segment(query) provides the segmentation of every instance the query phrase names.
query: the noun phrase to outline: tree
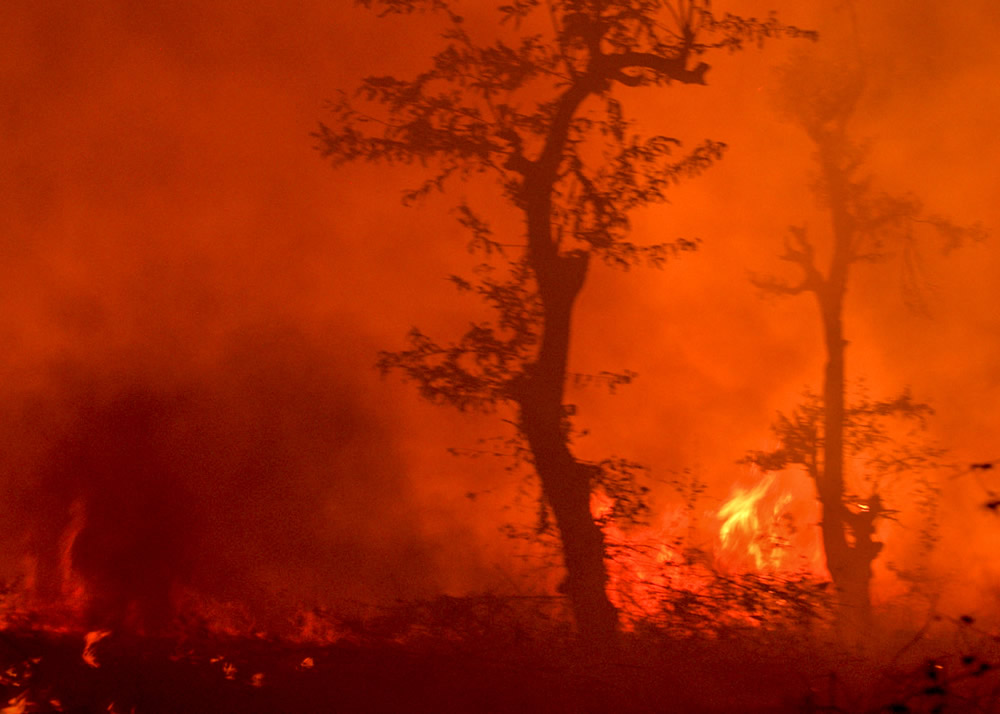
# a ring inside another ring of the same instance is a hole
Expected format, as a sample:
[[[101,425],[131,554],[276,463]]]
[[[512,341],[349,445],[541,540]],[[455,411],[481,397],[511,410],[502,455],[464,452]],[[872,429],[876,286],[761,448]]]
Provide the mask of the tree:
[[[816,300],[823,329],[826,358],[821,397],[808,400],[791,418],[781,417],[776,428],[783,445],[769,457],[758,455],[762,463],[802,465],[814,480],[822,512],[821,531],[827,566],[838,592],[844,619],[867,619],[870,609],[871,564],[882,549],[875,537],[875,521],[884,515],[877,490],[862,499],[852,498],[845,483],[845,455],[856,449],[866,433],[857,431],[856,419],[863,414],[886,416],[891,413],[918,416],[927,408],[912,401],[908,393],[885,401],[848,405],[846,398],[846,341],[844,327],[844,308],[850,273],[858,263],[884,263],[895,251],[903,255],[903,288],[912,303],[920,293],[914,267],[918,225],[929,227],[943,237],[946,252],[967,239],[981,237],[981,228],[960,226],[948,219],[927,213],[921,201],[910,195],[897,196],[877,189],[870,177],[863,175],[865,148],[853,139],[848,127],[866,88],[864,64],[825,59],[815,54],[799,56],[780,71],[779,109],[805,132],[815,148],[818,173],[814,189],[829,220],[831,247],[825,271],[819,264],[814,242],[805,227],[791,227],[780,258],[797,266],[802,276],[797,283],[771,277],[750,276],[752,281],[765,292],[781,295],[812,294]],[[867,435],[879,434],[870,423]]]
[[[757,465],[763,473],[795,467],[802,469],[816,485],[823,512],[821,527],[827,566],[838,592],[838,619],[849,628],[868,622],[871,612],[870,585],[873,563],[884,547],[875,537],[880,520],[898,520],[898,511],[893,508],[901,484],[915,498],[921,551],[926,556],[936,541],[936,486],[929,474],[941,468],[943,452],[926,439],[927,418],[934,412],[929,405],[914,400],[908,389],[890,399],[872,399],[862,384],[851,398],[845,397],[842,421],[827,428],[825,399],[807,389],[800,404],[787,414],[779,413],[771,429],[779,446],[770,451],[752,451],[743,461]],[[850,481],[845,467],[839,493],[831,495],[825,469],[827,446],[826,433],[839,432],[843,453],[841,462],[854,461],[862,472]],[[900,571],[902,575],[915,579],[919,574]],[[829,522],[840,528],[830,529]]]
[[[665,200],[669,187],[680,179],[697,175],[721,157],[725,145],[708,139],[682,156],[677,138],[642,134],[626,116],[618,97],[624,89],[662,89],[674,83],[704,85],[709,65],[700,59],[715,50],[735,50],[770,37],[812,35],[776,21],[715,14],[706,0],[513,0],[498,7],[502,39],[479,42],[452,0],[358,0],[361,5],[380,8],[383,14],[439,13],[446,24],[443,48],[430,59],[430,68],[410,80],[369,76],[353,96],[342,95],[333,107],[333,119],[316,133],[321,153],[335,162],[364,161],[434,166],[430,179],[404,196],[409,201],[443,188],[448,178],[492,174],[507,204],[519,213],[524,226],[522,253],[508,258],[512,242],[496,240],[488,222],[463,203],[457,217],[472,234],[472,248],[507,261],[505,269],[485,268],[475,280],[453,277],[460,289],[476,292],[497,313],[494,321],[474,324],[458,341],[444,346],[414,329],[408,350],[381,355],[380,368],[401,370],[428,399],[466,409],[492,410],[501,405],[512,405],[546,504],[555,518],[567,573],[565,587],[580,634],[591,641],[608,641],[617,630],[617,614],[606,593],[605,539],[589,508],[592,490],[601,475],[601,466],[579,460],[570,449],[570,407],[564,402],[574,307],[594,258],[624,269],[644,262],[656,265],[697,245],[689,239],[643,246],[629,241],[631,210]]]

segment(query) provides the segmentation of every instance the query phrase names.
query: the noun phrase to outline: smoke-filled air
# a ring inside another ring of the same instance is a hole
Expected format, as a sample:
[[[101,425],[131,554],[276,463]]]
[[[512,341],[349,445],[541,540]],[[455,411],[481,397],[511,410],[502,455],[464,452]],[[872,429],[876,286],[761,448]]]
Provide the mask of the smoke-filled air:
[[[813,0],[174,0],[85,2],[12,0],[0,6],[0,713],[350,712],[481,713],[1000,712],[1000,281],[1000,156],[994,134],[1000,115],[1000,6],[993,2]]]

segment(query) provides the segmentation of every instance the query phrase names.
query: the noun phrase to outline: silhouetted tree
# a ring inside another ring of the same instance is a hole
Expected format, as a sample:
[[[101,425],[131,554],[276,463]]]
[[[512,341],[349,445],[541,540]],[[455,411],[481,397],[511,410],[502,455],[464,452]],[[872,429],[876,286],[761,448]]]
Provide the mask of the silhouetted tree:
[[[840,509],[828,508],[823,498],[831,499],[825,479],[825,464],[827,451],[825,402],[819,394],[806,390],[801,403],[788,413],[779,413],[771,429],[779,445],[774,450],[750,452],[744,461],[755,464],[764,472],[800,467],[816,484],[823,511],[823,541],[827,564],[839,594],[839,614],[844,625],[863,623],[870,614],[870,595],[871,565],[884,546],[875,538],[879,519],[898,520],[891,493],[899,491],[899,480],[915,498],[921,551],[925,556],[933,547],[937,532],[936,509],[937,488],[929,474],[942,467],[941,458],[944,452],[926,439],[926,420],[933,412],[929,405],[915,401],[907,389],[891,399],[872,399],[862,387],[853,396],[845,399],[841,421],[837,430],[841,439],[843,461],[852,460],[861,472],[852,484],[846,476],[839,485]],[[841,532],[847,531],[843,542],[826,531],[825,520],[839,516]],[[917,573],[901,572],[906,577],[917,577]]]
[[[590,507],[591,491],[601,474],[601,465],[580,461],[570,449],[569,408],[564,401],[573,309],[594,258],[624,269],[646,261],[655,265],[696,245],[691,239],[643,246],[629,242],[631,210],[665,200],[667,189],[681,178],[697,175],[722,156],[724,144],[709,139],[679,157],[680,141],[667,136],[642,134],[626,116],[618,98],[621,88],[664,88],[673,83],[704,85],[709,65],[700,59],[715,50],[735,50],[768,37],[810,35],[770,17],[765,20],[715,14],[707,0],[517,0],[497,5],[500,39],[482,43],[458,13],[461,2],[449,0],[360,0],[359,4],[390,14],[436,11],[445,20],[444,47],[430,58],[429,68],[409,80],[387,77],[367,77],[354,96],[343,95],[333,108],[333,119],[317,132],[321,153],[338,163],[355,160],[433,166],[431,178],[405,196],[411,200],[443,187],[448,178],[490,173],[498,179],[503,199],[520,213],[524,226],[523,252],[502,270],[481,272],[476,279],[453,278],[460,289],[474,291],[497,312],[495,321],[474,324],[457,342],[441,345],[417,330],[411,332],[409,350],[381,355],[380,368],[401,370],[429,400],[468,409],[492,410],[504,402],[517,408],[516,421],[560,535],[567,576],[565,586],[581,634],[594,641],[606,641],[617,629],[617,614],[606,593],[605,543]],[[458,209],[458,218],[472,234],[472,247],[494,257],[507,255],[512,242],[496,240],[487,222],[464,203]]]
[[[931,228],[944,238],[944,250],[956,248],[963,240],[983,234],[979,227],[967,228],[926,212],[920,200],[910,195],[896,196],[877,189],[871,178],[863,174],[865,147],[852,139],[849,125],[865,89],[865,68],[862,62],[824,60],[816,54],[800,55],[780,70],[779,109],[805,132],[815,148],[818,171],[814,187],[821,206],[828,214],[831,245],[825,269],[817,258],[814,242],[804,227],[791,227],[781,259],[797,265],[802,275],[798,283],[770,277],[751,276],[752,281],[766,292],[782,295],[814,294],[822,322],[826,357],[821,398],[806,402],[791,419],[778,420],[787,462],[801,464],[814,479],[822,511],[821,530],[827,566],[839,594],[844,618],[867,617],[870,607],[871,564],[882,548],[874,537],[876,520],[884,515],[877,490],[861,498],[851,497],[845,485],[845,456],[858,445],[851,442],[866,435],[857,431],[855,421],[860,413],[918,415],[926,408],[911,401],[908,394],[884,401],[850,406],[846,401],[846,347],[844,324],[844,303],[852,268],[859,263],[883,262],[895,253],[903,255],[903,288],[912,305],[919,297],[919,286],[914,268],[918,225]]]

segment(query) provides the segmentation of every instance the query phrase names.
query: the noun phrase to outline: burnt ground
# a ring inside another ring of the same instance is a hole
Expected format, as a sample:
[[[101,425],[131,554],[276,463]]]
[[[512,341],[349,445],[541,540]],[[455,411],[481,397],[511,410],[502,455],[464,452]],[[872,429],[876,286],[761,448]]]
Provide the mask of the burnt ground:
[[[20,674],[7,684],[4,693],[8,701],[27,691],[28,711],[101,712],[195,713],[354,712],[386,713],[493,712],[592,712],[771,711],[786,704],[780,676],[769,682],[741,677],[736,662],[729,663],[728,676],[711,683],[685,680],[680,674],[690,667],[662,662],[643,662],[624,656],[599,661],[580,652],[531,650],[523,651],[385,644],[342,644],[307,646],[250,638],[216,638],[195,643],[146,638],[106,638],[94,648],[99,667],[91,667],[82,660],[83,638],[79,635],[57,635],[34,632],[8,632],[3,635],[4,664]],[[771,689],[771,696],[750,689]]]
[[[693,632],[659,627],[626,634],[617,650],[598,653],[580,648],[557,621],[528,629],[498,617],[495,629],[487,619],[469,620],[465,600],[453,599],[435,621],[352,624],[336,642],[305,644],[258,635],[232,636],[195,629],[157,637],[113,633],[94,644],[84,661],[84,632],[53,632],[26,625],[0,631],[0,705],[4,714],[43,712],[167,714],[395,713],[545,713],[902,712],[1000,712],[1000,680],[994,667],[997,640],[968,619],[941,623],[951,635],[934,641],[920,634],[887,649],[834,646],[817,631],[752,628]]]

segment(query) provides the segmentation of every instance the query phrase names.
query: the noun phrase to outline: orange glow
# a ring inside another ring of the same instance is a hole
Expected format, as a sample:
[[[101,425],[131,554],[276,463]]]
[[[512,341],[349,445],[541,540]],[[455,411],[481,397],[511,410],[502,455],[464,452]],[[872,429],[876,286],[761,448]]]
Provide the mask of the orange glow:
[[[316,680],[335,658],[306,656],[305,646],[356,646],[372,611],[441,597],[508,596],[563,626],[568,620],[560,554],[547,546],[552,524],[539,516],[539,489],[510,426],[518,417],[507,403],[488,415],[429,405],[395,374],[383,379],[373,367],[380,350],[401,350],[413,325],[444,343],[486,316],[476,295],[457,294],[446,278],[479,270],[453,209],[460,201],[481,212],[511,256],[524,249],[522,217],[486,174],[458,172],[424,200],[403,208],[400,195],[430,177],[422,163],[331,167],[314,152],[311,135],[330,100],[368,75],[414,77],[440,42],[441,18],[430,12],[383,19],[345,0],[182,0],[106,3],[0,1],[0,136],[0,630],[66,635],[74,667],[98,678],[108,674],[112,648],[132,635],[278,641],[294,651],[283,667]],[[705,139],[727,142],[727,154],[704,175],[669,186],[669,203],[633,214],[629,239],[640,245],[698,237],[699,248],[651,269],[616,270],[592,259],[572,318],[566,402],[574,456],[591,465],[615,455],[649,466],[649,526],[616,523],[612,499],[598,491],[589,505],[605,532],[610,596],[633,633],[650,623],[690,629],[767,623],[786,584],[828,597],[815,482],[793,467],[767,475],[734,466],[769,437],[776,412],[789,413],[805,388],[822,389],[825,339],[811,297],[762,296],[747,273],[795,280],[795,267],[781,257],[788,226],[807,226],[821,268],[830,257],[830,218],[813,189],[819,170],[809,138],[775,111],[776,68],[800,45],[769,40],[763,49],[705,54],[707,86],[616,87],[624,116],[645,133],[676,137],[688,149]],[[887,464],[893,483],[880,494],[872,600],[879,611],[917,622],[930,615],[993,617],[1000,588],[1000,460],[994,468],[1000,424],[1000,204],[997,200],[997,119],[1000,115],[1000,2],[716,0],[717,9],[818,29],[820,50],[865,64],[866,87],[849,127],[865,152],[862,173],[894,195],[919,195],[930,212],[992,230],[989,240],[945,252],[924,223],[913,224],[913,241],[854,265],[844,303],[847,372],[880,397],[908,387],[934,407],[927,438],[949,451],[922,493],[907,464]],[[211,677],[270,693],[281,677],[212,643]],[[847,459],[848,508],[870,516],[869,464]],[[479,0],[456,0],[471,31],[506,32]],[[422,622],[385,635],[401,647],[439,632]],[[0,714],[31,712],[29,697],[12,689]],[[674,477],[693,469],[706,483],[694,494],[678,489]],[[605,370],[639,375],[610,393],[601,386]],[[127,713],[130,703],[107,696],[99,707]]]
[[[793,499],[790,493],[776,494],[770,493],[775,484],[775,475],[767,474],[749,489],[734,485],[732,496],[718,509],[717,518],[721,521],[719,536],[721,545],[720,558],[734,567],[749,565],[759,571],[779,569],[787,559],[787,551],[790,546],[787,539],[787,528],[782,528],[782,520],[787,514],[785,509]]]
[[[610,592],[628,630],[646,620],[670,617],[672,600],[703,597],[718,600],[720,594],[712,592],[731,577],[737,581],[744,576],[770,578],[789,583],[801,579],[818,584],[828,579],[816,529],[810,526],[814,505],[800,502],[807,486],[800,475],[761,475],[754,468],[749,475],[758,479],[751,486],[734,486],[730,496],[701,523],[692,522],[692,511],[684,508],[669,509],[652,526],[623,528],[612,522],[603,526],[608,545]],[[718,618],[753,624],[736,600],[728,604],[718,602]],[[591,499],[595,517],[606,518],[614,505],[605,495]]]
[[[0,714],[24,714],[28,711],[27,706],[29,701],[27,692],[23,692],[10,699],[7,706],[0,710]]]
[[[89,667],[96,668],[100,666],[94,649],[97,643],[112,634],[110,630],[100,630],[96,631],[91,631],[86,633],[84,639],[84,648],[81,656],[83,660]]]
[[[80,500],[75,500],[70,507],[70,521],[60,539],[59,556],[59,587],[62,600],[60,604],[73,614],[79,615],[82,611],[86,604],[87,595],[85,586],[73,563],[73,548],[79,535],[86,523],[85,504]]]

